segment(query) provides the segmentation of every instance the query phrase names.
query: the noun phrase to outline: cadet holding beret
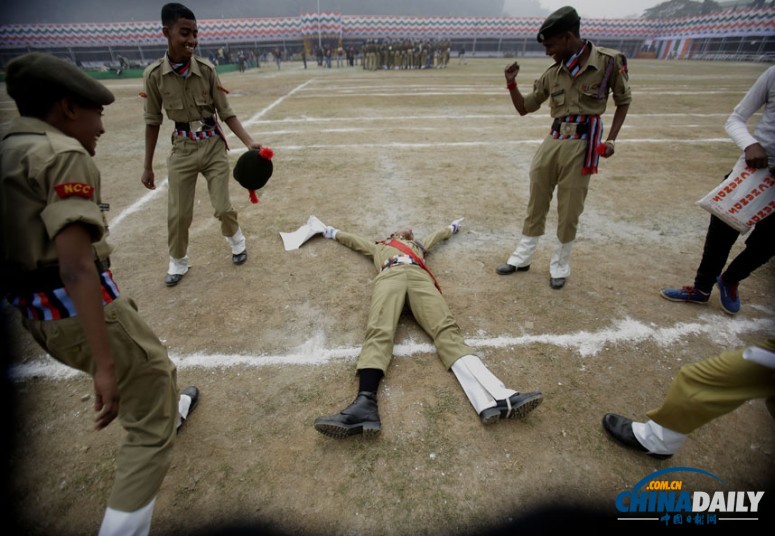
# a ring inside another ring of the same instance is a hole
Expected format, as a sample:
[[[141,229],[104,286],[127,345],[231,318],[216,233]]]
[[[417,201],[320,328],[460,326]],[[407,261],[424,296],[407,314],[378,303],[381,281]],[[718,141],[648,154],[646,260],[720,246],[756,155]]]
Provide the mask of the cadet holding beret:
[[[162,6],[161,17],[164,34],[168,41],[168,48],[164,57],[150,64],[144,72],[145,122],[145,160],[141,182],[149,189],[155,189],[153,158],[163,118],[162,108],[174,123],[172,135],[173,147],[167,162],[169,181],[168,206],[168,245],[170,260],[164,284],[171,287],[177,285],[189,269],[188,247],[189,243],[189,228],[193,218],[194,196],[198,174],[202,173],[207,181],[211,203],[220,222],[221,232],[230,246],[233,265],[242,265],[247,259],[246,241],[237,219],[237,213],[231,203],[229,193],[229,165],[226,152],[225,136],[218,122],[218,115],[223,120],[248,149],[261,149],[261,145],[253,141],[231,109],[226,96],[227,91],[221,84],[214,65],[207,60],[193,54],[197,44],[198,30],[196,18],[191,10],[177,2]]]
[[[544,234],[546,218],[555,187],[557,191],[558,217],[557,236],[560,242],[550,261],[550,286],[555,289],[562,289],[570,272],[570,255],[576,235],[579,218],[582,213],[591,175],[597,172],[599,156],[608,157],[614,155],[614,142],[624,122],[631,100],[626,58],[618,51],[599,47],[580,37],[580,18],[573,7],[563,7],[550,15],[540,28],[537,38],[554,62],[535,83],[530,93],[522,94],[516,82],[519,66],[516,62],[505,68],[506,82],[514,107],[521,116],[538,110],[542,103],[548,99],[553,120],[550,131],[533,158],[530,173],[530,196],[520,242],[506,263],[497,267],[496,272],[502,275],[528,270],[540,237]],[[616,108],[606,142],[602,142],[603,127],[601,116],[605,111],[609,94],[613,94]]]
[[[177,429],[194,408],[200,394],[195,386],[178,393],[175,367],[159,339],[139,316],[133,300],[121,296],[109,268],[106,222],[101,194],[100,173],[91,158],[95,153],[97,140],[104,132],[102,120],[103,107],[113,102],[113,93],[73,65],[48,54],[30,53],[12,60],[6,68],[6,90],[15,101],[21,117],[12,120],[0,144],[0,220],[3,229],[2,250],[3,295],[22,313],[22,323],[44,350],[60,362],[93,376],[97,430],[105,428],[117,417],[126,434],[116,457],[116,476],[99,534],[148,534],[156,496],[169,467]]]

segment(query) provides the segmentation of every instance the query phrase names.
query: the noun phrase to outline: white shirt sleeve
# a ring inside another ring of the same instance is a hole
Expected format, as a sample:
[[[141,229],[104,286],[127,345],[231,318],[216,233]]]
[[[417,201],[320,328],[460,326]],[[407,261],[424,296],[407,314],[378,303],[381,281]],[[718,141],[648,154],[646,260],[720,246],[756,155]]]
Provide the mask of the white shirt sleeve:
[[[728,134],[741,150],[744,150],[751,145],[759,142],[750,132],[747,126],[747,122],[754,113],[767,103],[769,91],[769,86],[775,77],[775,67],[771,67],[761,75],[734,109],[728,118],[725,125],[725,129]]]

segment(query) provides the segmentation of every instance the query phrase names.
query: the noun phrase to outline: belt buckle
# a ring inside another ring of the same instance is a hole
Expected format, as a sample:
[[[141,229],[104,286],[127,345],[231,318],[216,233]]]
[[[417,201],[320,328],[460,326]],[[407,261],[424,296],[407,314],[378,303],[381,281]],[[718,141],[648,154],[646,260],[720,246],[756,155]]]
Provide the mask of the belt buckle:
[[[564,122],[560,124],[560,134],[563,136],[572,136],[577,134],[577,129],[578,123]]]
[[[191,121],[189,124],[190,131],[193,132],[197,132],[201,131],[203,126],[203,122],[201,121]]]

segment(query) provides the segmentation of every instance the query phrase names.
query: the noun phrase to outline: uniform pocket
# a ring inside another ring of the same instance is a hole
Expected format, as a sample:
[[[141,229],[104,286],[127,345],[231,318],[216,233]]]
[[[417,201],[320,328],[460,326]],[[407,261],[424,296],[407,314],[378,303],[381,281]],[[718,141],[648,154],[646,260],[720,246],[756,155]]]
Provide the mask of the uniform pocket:
[[[91,374],[92,366],[91,352],[78,318],[74,317],[66,319],[53,321],[31,321],[27,323],[27,327],[33,337],[38,343],[45,350],[56,360],[66,365]]]
[[[179,111],[184,109],[182,96],[177,92],[167,91],[163,91],[162,96],[163,107],[167,110]]]
[[[600,101],[606,99],[607,95],[602,95],[598,96],[599,89],[599,84],[595,84],[591,86],[584,87],[580,93],[580,103],[582,104],[587,103],[599,105]]]
[[[138,334],[144,331],[137,326],[138,321],[142,322],[139,318],[136,307],[133,301],[129,299],[124,299],[124,303],[115,301],[106,307],[105,319],[110,339],[111,348],[114,354],[114,359],[118,359],[119,354],[136,356],[144,361],[149,361],[149,354],[140,342]]]
[[[565,91],[561,89],[550,94],[550,106],[553,108],[560,107],[565,105],[566,98]]]

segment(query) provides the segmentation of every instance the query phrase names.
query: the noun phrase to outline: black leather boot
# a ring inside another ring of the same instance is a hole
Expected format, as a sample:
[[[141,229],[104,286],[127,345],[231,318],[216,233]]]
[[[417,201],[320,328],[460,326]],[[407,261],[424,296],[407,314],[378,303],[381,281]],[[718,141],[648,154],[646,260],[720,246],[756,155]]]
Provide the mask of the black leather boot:
[[[357,395],[353,403],[336,415],[328,417],[320,417],[315,420],[314,426],[317,431],[327,436],[339,439],[362,433],[366,437],[374,437],[379,434],[381,426],[376,399],[376,393],[368,391],[361,391]]]

